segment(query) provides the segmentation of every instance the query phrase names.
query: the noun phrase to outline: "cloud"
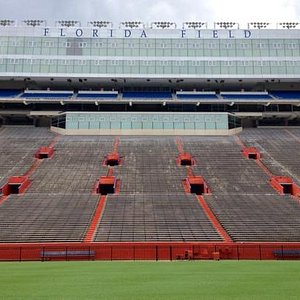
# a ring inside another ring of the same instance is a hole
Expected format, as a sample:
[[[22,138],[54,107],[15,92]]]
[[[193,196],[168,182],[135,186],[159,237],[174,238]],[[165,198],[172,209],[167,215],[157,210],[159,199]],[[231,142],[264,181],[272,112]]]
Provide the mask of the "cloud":
[[[212,0],[208,3],[210,3],[211,7],[214,7],[213,12],[213,18],[218,21],[235,21],[243,23],[247,23],[253,21],[266,21],[274,23],[281,21],[293,21],[297,19],[296,6],[298,5],[295,0],[249,0],[248,2],[236,0],[228,0],[224,1],[220,0]]]
[[[252,21],[267,21],[271,22],[288,21],[296,21],[300,13],[300,5],[298,0],[250,0],[246,1],[238,0],[212,0],[208,1],[198,0],[163,0],[159,1],[147,0],[84,0],[9,0],[0,0],[0,18],[3,19],[9,18],[18,20],[31,19],[45,19],[48,21],[75,19],[80,20],[84,26],[87,21],[96,20],[106,20],[113,21],[115,25],[122,21],[139,20],[147,23],[160,20],[175,21],[180,25],[185,21],[205,21],[209,22],[211,26],[214,21],[236,21],[245,24]]]

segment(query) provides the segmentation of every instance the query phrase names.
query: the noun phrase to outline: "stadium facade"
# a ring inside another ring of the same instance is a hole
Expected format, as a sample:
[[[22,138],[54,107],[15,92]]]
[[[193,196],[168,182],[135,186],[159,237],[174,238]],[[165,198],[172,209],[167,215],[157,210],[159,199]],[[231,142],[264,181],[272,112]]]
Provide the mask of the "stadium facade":
[[[212,28],[201,22],[187,22],[180,28],[173,22],[155,22],[147,26],[139,22],[124,22],[115,27],[109,22],[91,22],[85,27],[76,21],[61,21],[52,26],[41,20],[29,20],[18,23],[8,20],[0,20],[0,125],[33,125],[40,127],[52,126],[52,130],[30,126],[0,126],[0,260],[69,260],[88,259],[117,260],[132,259],[300,259],[300,186],[299,129],[291,126],[299,124],[300,106],[300,32],[298,23],[282,23],[272,30],[267,23],[250,23],[245,29],[233,22],[217,22]],[[290,125],[284,128],[240,129],[258,125]]]
[[[32,122],[39,124],[46,123],[40,118],[50,117],[58,112],[73,111],[137,111],[230,112],[243,119],[243,126],[268,125],[289,125],[298,124],[300,107],[299,81],[300,75],[300,31],[297,23],[279,23],[274,30],[268,23],[249,23],[246,29],[240,28],[238,23],[224,22],[215,23],[210,30],[206,23],[196,22],[186,22],[179,29],[175,23],[167,22],[154,22],[147,26],[139,22],[123,22],[118,27],[109,22],[89,22],[87,26],[83,26],[77,21],[57,21],[54,26],[48,26],[45,21],[31,20],[20,22],[1,20],[0,25],[0,96],[2,123],[7,124],[17,122]]]

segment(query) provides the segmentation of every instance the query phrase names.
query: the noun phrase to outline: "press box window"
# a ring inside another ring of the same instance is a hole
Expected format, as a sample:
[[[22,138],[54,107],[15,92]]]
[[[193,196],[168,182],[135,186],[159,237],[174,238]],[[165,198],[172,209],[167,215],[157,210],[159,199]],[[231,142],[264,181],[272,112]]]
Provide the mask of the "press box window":
[[[12,40],[14,41],[10,41],[9,44],[10,46],[17,47],[21,46],[21,42],[20,41]]]
[[[80,42],[79,44],[79,48],[87,48],[88,44],[85,42]]]
[[[26,64],[32,65],[33,64],[33,60],[31,59],[25,59],[24,62]]]
[[[192,66],[201,66],[201,62],[199,61],[192,61]]]
[[[100,42],[101,43],[95,43],[95,47],[98,48],[103,48],[104,46],[104,44]]]
[[[45,47],[51,48],[49,47],[54,47],[54,42],[46,41],[45,43]]]
[[[226,44],[225,45],[225,49],[232,49],[233,48],[233,44],[229,43],[228,43]]]
[[[184,66],[184,61],[174,61],[173,64],[174,62],[174,66],[179,66],[177,67]]]
[[[163,66],[168,66],[169,64],[169,62],[167,61],[158,61],[158,65]]]
[[[240,48],[243,49],[248,49],[249,48],[249,44],[243,43],[241,45],[240,43]]]
[[[134,66],[135,65],[135,61],[131,60],[133,61],[128,61],[125,63],[129,66]]]
[[[208,61],[208,66],[212,66],[213,67],[217,65],[217,62],[215,61]]]
[[[28,47],[36,47],[37,44],[35,43],[37,42],[31,41],[28,42]]]
[[[150,61],[142,61],[142,65],[145,66],[151,66],[152,64],[152,62]]]
[[[88,61],[84,60],[78,60],[77,63],[77,65],[81,66],[86,65],[86,62]]]
[[[98,60],[96,60],[95,63],[95,65],[99,66],[100,65],[104,65],[104,61]]]
[[[21,60],[19,59],[9,59],[9,64],[20,64],[21,62]]]

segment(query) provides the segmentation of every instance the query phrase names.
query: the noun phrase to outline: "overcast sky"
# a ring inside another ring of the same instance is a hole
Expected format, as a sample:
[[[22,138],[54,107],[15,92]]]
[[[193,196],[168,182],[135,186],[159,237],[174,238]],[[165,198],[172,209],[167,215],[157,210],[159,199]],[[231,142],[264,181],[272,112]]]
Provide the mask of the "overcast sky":
[[[126,0],[0,0],[0,19],[12,19],[16,20],[33,19],[43,19],[51,22],[55,20],[80,20],[84,26],[87,21],[98,20],[104,20],[113,21],[116,27],[120,21],[141,21],[145,22],[158,21],[173,21],[179,24],[185,21],[206,21],[212,25],[214,21],[236,21],[242,24],[246,24],[252,21],[266,21],[274,23],[282,21],[300,21],[300,0],[205,0],[207,1],[199,0]]]

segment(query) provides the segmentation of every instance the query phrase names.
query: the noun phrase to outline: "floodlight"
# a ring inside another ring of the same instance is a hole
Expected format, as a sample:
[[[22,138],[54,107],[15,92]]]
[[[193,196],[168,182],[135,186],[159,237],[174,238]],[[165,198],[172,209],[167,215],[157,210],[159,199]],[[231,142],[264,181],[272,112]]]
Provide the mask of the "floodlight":
[[[79,21],[71,20],[60,20],[62,21],[58,21],[55,23],[63,27],[71,27],[80,26],[80,22]]]
[[[6,20],[0,20],[0,26],[9,26],[14,25],[15,21],[14,20],[10,20],[4,19]]]
[[[175,29],[177,27],[176,23],[172,22],[161,21],[159,22],[152,22],[151,24],[151,28],[165,29],[168,28],[168,29],[170,28]]]
[[[121,22],[120,24],[120,28],[144,28],[144,24],[142,22],[138,21],[124,21],[126,22]]]
[[[193,28],[194,29],[199,29],[204,27],[207,28],[207,23],[205,22],[184,22],[183,25],[183,29]]]
[[[239,28],[239,24],[235,22],[215,22],[214,24],[214,28],[227,29],[237,29]]]
[[[107,28],[108,27],[112,28],[113,26],[112,22],[106,21],[90,21],[89,23],[88,21],[88,26],[103,28]]]
[[[46,25],[46,21],[44,20],[23,20],[22,23],[28,26],[30,26],[34,27],[43,25],[44,26]]]
[[[271,23],[265,22],[250,22],[252,23],[248,23],[248,29],[263,29],[267,28],[270,24]]]
[[[298,27],[299,23],[297,22],[283,22],[276,24],[279,25],[281,28],[286,29],[294,29]]]

